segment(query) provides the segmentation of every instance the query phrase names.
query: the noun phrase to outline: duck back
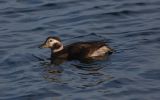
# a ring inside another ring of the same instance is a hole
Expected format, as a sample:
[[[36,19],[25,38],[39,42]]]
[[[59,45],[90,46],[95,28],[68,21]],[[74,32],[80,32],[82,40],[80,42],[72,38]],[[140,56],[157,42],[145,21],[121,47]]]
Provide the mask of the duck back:
[[[74,43],[68,46],[68,50],[70,57],[68,58],[75,59],[77,58],[78,59],[90,58],[94,56],[94,57],[97,56],[101,56],[108,52],[109,52],[113,51],[104,43],[106,42],[77,42],[79,43]],[[99,54],[101,55],[96,55]],[[101,52],[102,54],[100,54]]]

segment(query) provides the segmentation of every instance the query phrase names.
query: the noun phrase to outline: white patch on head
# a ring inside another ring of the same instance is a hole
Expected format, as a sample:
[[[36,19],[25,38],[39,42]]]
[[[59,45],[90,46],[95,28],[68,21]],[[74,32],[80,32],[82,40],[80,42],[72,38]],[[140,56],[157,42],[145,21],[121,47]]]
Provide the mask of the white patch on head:
[[[58,43],[57,44],[61,45],[60,48],[52,50],[54,51],[52,52],[57,52],[62,50],[63,48],[63,44],[59,41],[55,39],[50,39],[49,38],[48,43],[51,48],[54,44]]]
[[[102,46],[102,47],[93,52],[90,56],[93,57],[99,56],[103,56],[109,51],[111,50],[107,47],[106,46]]]
[[[53,44],[57,43],[61,43],[61,42],[55,39],[48,39],[48,41],[47,41],[49,45],[49,46],[53,46]]]

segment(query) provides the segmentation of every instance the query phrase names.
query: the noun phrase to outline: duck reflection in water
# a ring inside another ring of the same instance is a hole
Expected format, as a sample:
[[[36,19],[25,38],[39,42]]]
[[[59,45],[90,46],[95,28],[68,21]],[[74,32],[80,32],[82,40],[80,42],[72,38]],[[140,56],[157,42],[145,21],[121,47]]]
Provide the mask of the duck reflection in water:
[[[48,37],[44,43],[39,47],[44,48],[50,48],[51,50],[51,59],[50,59],[52,64],[60,64],[66,61],[67,60],[78,60],[84,62],[90,62],[96,60],[101,60],[106,59],[108,55],[112,54],[113,50],[113,49],[110,48],[105,42],[101,41],[97,41],[83,42],[78,42],[70,44],[71,45],[64,46],[60,38],[58,37]]]

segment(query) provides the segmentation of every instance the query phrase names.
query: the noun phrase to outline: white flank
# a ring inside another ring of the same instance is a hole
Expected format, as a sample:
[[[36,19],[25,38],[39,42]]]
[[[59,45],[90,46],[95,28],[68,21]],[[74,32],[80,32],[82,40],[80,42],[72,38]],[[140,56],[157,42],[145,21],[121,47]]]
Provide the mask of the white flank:
[[[102,56],[106,54],[110,49],[105,46],[104,46],[100,48],[95,51],[90,55],[91,57]]]

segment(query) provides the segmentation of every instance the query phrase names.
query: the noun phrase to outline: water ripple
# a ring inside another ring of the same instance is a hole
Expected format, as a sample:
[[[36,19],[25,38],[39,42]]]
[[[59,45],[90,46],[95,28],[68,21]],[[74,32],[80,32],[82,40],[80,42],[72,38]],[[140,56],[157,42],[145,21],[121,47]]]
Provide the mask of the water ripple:
[[[0,53],[1,57],[0,62],[0,88],[1,92],[0,97],[1,100],[26,100],[30,99],[35,100],[87,100],[117,100],[121,99],[126,100],[159,100],[160,87],[159,83],[160,76],[159,65],[160,55],[159,51],[160,47],[160,23],[160,11],[160,4],[159,0],[146,1],[142,0],[136,0],[132,1],[124,0],[66,0],[37,0],[39,1],[31,0],[0,0]],[[49,59],[50,55],[50,51],[46,49],[39,49],[38,47],[47,36],[57,36],[61,37],[62,41],[65,45],[79,41],[107,41],[111,47],[115,49],[115,51],[108,59],[101,61],[89,62],[67,61],[59,65],[51,65]]]

